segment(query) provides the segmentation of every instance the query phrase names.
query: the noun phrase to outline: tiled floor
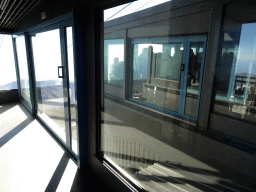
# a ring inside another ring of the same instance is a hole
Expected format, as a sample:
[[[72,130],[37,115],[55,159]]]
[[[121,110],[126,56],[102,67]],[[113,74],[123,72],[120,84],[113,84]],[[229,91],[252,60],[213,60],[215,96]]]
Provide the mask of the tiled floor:
[[[94,177],[88,173],[84,174],[79,170],[77,166],[47,132],[28,112],[20,103],[13,103],[11,104],[0,105],[0,192],[14,192],[19,191],[29,192],[58,191],[62,192],[69,191],[89,191],[91,181],[88,183],[88,177]]]
[[[14,103],[10,104],[0,105],[0,192],[11,192],[22,191],[29,192],[58,191],[62,192],[69,191],[101,191],[100,188],[105,187],[104,191],[108,191],[106,185],[97,178],[88,170],[80,171],[76,165],[48,133],[30,114],[20,103]],[[116,155],[111,159],[117,164],[124,168],[131,164],[135,165],[138,169],[134,172],[131,169],[131,174],[138,182],[151,191],[242,191],[254,191],[236,182],[230,182],[222,176],[225,175],[221,170],[231,170],[226,167],[215,171],[210,167],[205,165],[204,169],[197,168],[203,166],[201,162],[197,160],[193,161],[193,165],[201,164],[198,166],[188,166],[192,162],[188,155],[171,148],[164,143],[161,148],[169,147],[172,152],[168,153],[163,153],[162,157],[172,153],[172,158],[181,158],[182,160],[178,159],[174,162],[186,162],[181,164],[166,160],[162,161],[161,158],[157,161],[147,161],[133,160],[123,159],[123,155],[116,154],[112,151],[106,151],[106,155],[110,156],[114,154]],[[104,123],[111,123],[117,126],[125,122],[108,114],[108,120]],[[145,142],[140,138],[145,138],[147,142],[153,139],[147,139],[144,132],[137,131],[133,139],[134,141],[138,136],[141,142]],[[97,181],[101,185],[94,185],[93,181]],[[161,141],[154,140],[154,145]],[[126,127],[126,131],[132,128]],[[111,131],[109,126],[107,131]],[[118,129],[120,133],[123,129]],[[115,136],[113,135],[108,140]]]

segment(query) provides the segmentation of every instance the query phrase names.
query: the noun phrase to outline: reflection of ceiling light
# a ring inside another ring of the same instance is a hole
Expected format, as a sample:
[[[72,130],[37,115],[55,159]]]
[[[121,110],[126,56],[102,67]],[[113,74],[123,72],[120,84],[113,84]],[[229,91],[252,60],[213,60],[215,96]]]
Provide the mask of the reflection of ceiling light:
[[[138,0],[136,1],[135,1],[118,6],[108,9],[104,10],[104,22],[114,19],[130,14],[158,5],[172,0]]]
[[[224,41],[233,41],[233,40],[228,33],[224,33]]]

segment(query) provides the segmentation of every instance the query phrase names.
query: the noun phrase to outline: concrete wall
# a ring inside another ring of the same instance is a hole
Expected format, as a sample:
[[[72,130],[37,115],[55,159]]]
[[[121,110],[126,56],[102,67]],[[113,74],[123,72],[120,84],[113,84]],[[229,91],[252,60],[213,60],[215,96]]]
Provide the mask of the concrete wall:
[[[0,104],[8,103],[12,102],[16,102],[19,101],[19,97],[18,90],[16,89],[12,90],[1,90],[0,93]]]

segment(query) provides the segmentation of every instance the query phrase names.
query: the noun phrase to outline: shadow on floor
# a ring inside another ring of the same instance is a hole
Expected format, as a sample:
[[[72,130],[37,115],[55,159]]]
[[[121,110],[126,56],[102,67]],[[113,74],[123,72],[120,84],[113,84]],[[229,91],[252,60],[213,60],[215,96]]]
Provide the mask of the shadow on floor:
[[[76,173],[74,178],[69,178],[74,180],[71,188],[70,190],[71,192],[75,192],[80,191],[78,192],[91,191],[102,191],[103,188],[105,192],[111,191],[107,185],[103,183],[100,179],[96,177],[92,171],[88,168],[84,168],[83,170],[79,170],[77,167]],[[64,174],[67,169],[68,163],[70,161],[72,161],[69,156],[65,153],[64,153],[49,183],[45,190],[45,192],[53,192],[57,190],[62,178]]]
[[[6,134],[0,138],[0,148],[14,137],[19,133],[26,127],[31,123],[31,118],[30,120],[29,118],[25,120],[21,123]]]

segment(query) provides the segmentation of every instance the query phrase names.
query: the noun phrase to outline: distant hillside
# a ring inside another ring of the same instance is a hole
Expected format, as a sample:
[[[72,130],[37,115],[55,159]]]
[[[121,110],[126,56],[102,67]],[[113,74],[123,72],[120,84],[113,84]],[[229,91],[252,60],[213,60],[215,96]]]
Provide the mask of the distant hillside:
[[[0,90],[6,90],[13,89],[17,89],[17,81],[15,81],[4,85],[0,85]]]
[[[44,100],[59,98],[63,98],[63,86],[61,85],[55,85],[55,81],[39,81],[41,82],[37,82],[37,87],[40,87],[42,98]],[[3,85],[0,86],[0,90],[4,90],[17,89],[17,83],[16,81],[14,82]],[[73,100],[75,97],[75,90],[74,83],[70,83],[71,97]]]

